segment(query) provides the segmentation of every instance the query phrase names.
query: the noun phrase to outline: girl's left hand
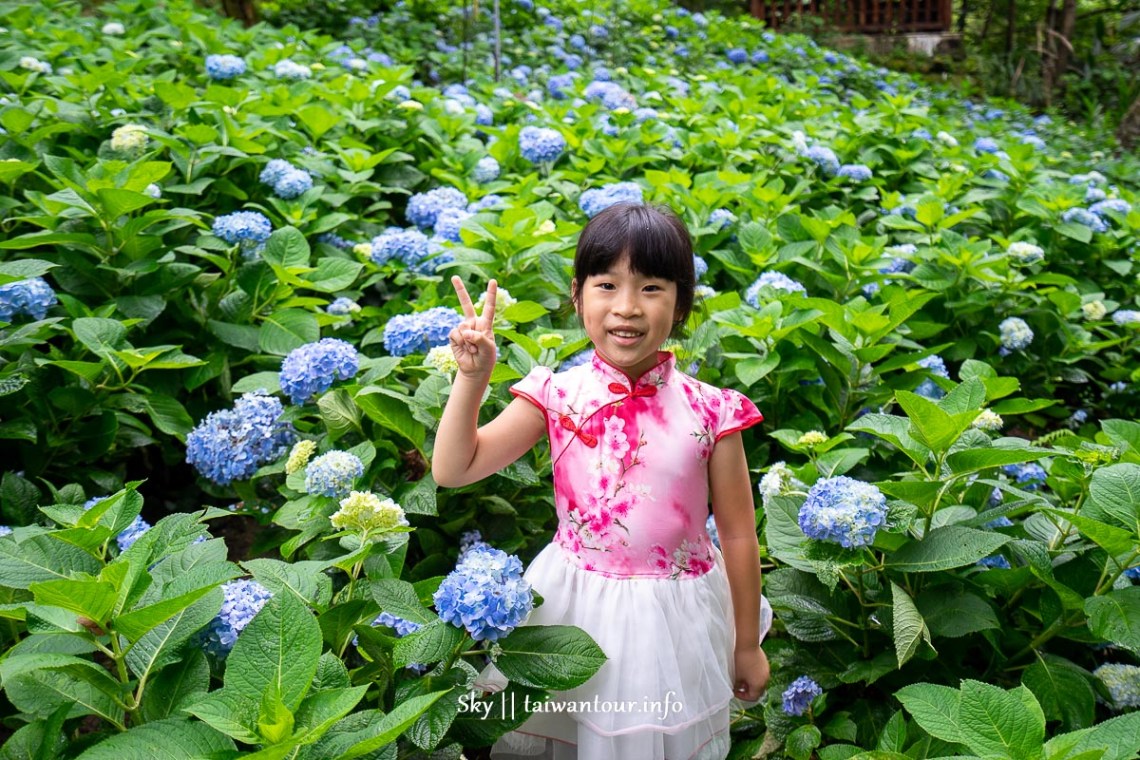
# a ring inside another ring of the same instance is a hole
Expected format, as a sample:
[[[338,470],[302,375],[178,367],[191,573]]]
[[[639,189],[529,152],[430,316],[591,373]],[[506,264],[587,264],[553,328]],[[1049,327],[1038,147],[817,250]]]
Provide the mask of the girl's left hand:
[[[735,681],[733,685],[733,697],[745,702],[754,702],[759,700],[766,690],[770,675],[770,669],[767,657],[758,644],[750,648],[737,649],[734,654],[735,670]]]

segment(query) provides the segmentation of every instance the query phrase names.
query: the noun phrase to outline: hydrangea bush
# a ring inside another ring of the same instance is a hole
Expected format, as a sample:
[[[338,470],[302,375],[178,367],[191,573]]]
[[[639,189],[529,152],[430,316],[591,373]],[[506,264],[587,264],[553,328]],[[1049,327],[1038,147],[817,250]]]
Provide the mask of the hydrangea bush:
[[[0,436],[11,463],[0,483],[0,576],[6,653],[0,667],[14,756],[29,756],[84,727],[74,752],[149,754],[174,742],[220,758],[253,751],[304,758],[458,752],[486,745],[522,720],[482,720],[459,708],[490,656],[510,683],[500,700],[574,688],[601,666],[602,654],[580,632],[519,627],[534,600],[518,571],[550,537],[549,453],[541,448],[480,485],[440,494],[427,474],[436,426],[455,374],[445,336],[461,320],[447,279],[500,280],[499,353],[485,413],[509,404],[508,386],[538,364],[561,369],[589,360],[587,341],[567,304],[574,239],[586,220],[616,202],[670,204],[689,222],[700,272],[699,306],[671,349],[690,374],[749,394],[768,419],[744,439],[758,482],[765,588],[778,620],[767,645],[774,677],[763,703],[736,713],[734,758],[779,750],[796,759],[842,760],[868,750],[893,755],[1041,758],[1129,757],[1136,753],[1140,439],[1135,417],[1140,371],[1136,158],[1115,155],[1105,138],[1004,103],[974,103],[747,21],[640,0],[593,12],[568,2],[502,2],[502,75],[496,82],[491,10],[464,19],[463,4],[418,3],[341,18],[342,3],[317,20],[263,4],[268,16],[302,23],[244,31],[182,2],[105,2],[90,14],[57,2],[6,3],[0,162],[6,224],[0,247]],[[230,555],[227,525],[243,525],[259,537],[248,557]]]

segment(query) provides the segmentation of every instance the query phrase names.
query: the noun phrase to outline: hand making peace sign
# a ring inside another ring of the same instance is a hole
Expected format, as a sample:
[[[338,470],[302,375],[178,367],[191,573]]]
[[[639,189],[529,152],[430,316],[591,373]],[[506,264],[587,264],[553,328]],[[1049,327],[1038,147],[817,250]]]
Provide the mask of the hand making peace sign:
[[[461,373],[468,376],[485,379],[489,378],[496,361],[496,349],[493,330],[496,304],[497,284],[494,279],[490,280],[487,287],[483,310],[481,316],[476,316],[474,305],[461,279],[457,276],[452,276],[452,282],[463,310],[464,320],[449,333],[449,342]]]

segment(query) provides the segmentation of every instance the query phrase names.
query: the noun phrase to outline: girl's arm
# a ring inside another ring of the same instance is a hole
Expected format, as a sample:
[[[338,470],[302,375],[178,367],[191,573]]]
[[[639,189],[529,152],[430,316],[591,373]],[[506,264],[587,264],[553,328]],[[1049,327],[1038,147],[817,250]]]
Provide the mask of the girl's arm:
[[[437,484],[446,487],[457,487],[480,480],[510,464],[535,445],[545,430],[545,420],[541,412],[526,400],[516,399],[492,422],[478,429],[478,411],[496,360],[496,352],[493,330],[497,285],[494,280],[489,281],[483,314],[477,317],[466,288],[457,276],[452,279],[466,319],[449,333],[449,341],[459,368],[437,432],[431,472]]]
[[[744,701],[757,701],[766,687],[769,673],[767,660],[760,646],[760,617],[761,573],[752,489],[741,434],[737,432],[723,437],[714,448],[709,467],[710,483],[714,517],[726,566],[734,612],[736,677],[734,684],[735,696]]]

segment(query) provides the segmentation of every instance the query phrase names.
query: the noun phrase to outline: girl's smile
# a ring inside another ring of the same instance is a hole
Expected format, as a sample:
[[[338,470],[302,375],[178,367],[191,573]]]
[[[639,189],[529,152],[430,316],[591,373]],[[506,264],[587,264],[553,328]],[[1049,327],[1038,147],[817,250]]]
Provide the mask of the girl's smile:
[[[628,257],[622,256],[607,272],[587,277],[581,291],[573,294],[576,309],[595,348],[605,361],[636,379],[659,362],[657,352],[670,333],[678,317],[676,284],[664,278],[649,276],[630,270]]]

